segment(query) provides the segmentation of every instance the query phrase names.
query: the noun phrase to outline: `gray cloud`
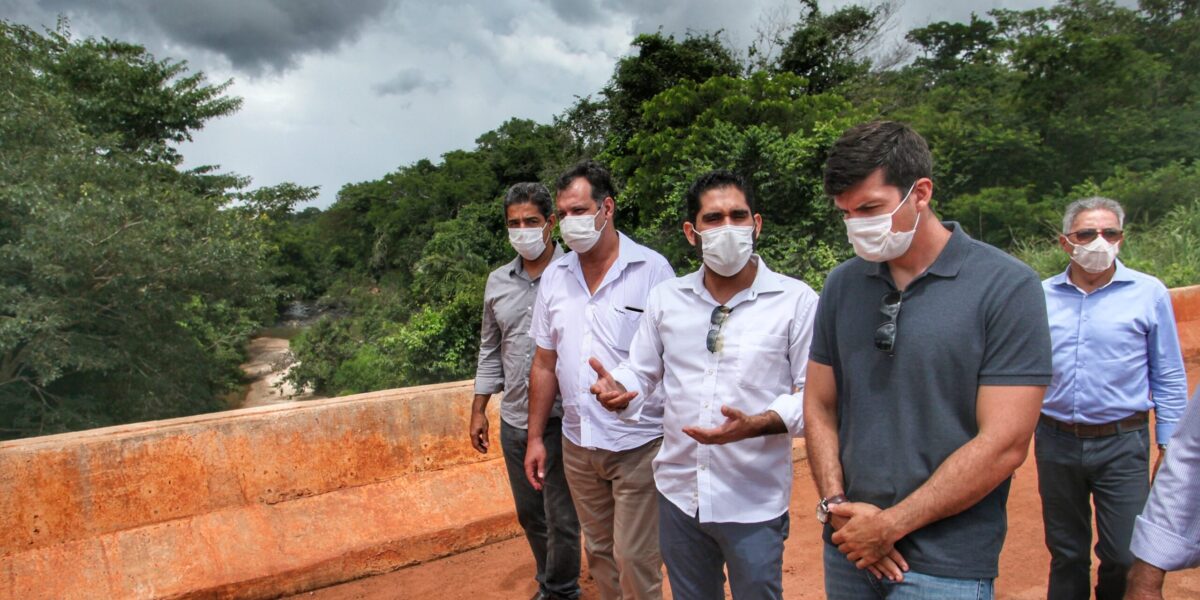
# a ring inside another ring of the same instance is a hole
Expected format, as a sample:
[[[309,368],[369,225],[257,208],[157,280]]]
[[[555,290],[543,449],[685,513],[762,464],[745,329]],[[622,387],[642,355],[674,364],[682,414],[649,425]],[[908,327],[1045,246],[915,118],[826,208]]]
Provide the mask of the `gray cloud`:
[[[236,69],[253,75],[269,71],[280,72],[295,66],[305,53],[334,51],[345,43],[356,40],[362,28],[381,17],[392,0],[354,0],[339,2],[319,0],[210,0],[203,2],[143,0],[41,0],[43,9],[70,15],[81,14],[112,27],[143,34],[146,27],[156,30],[170,42],[213,52],[225,56]]]
[[[420,90],[435,92],[444,88],[450,83],[443,79],[431,79],[425,76],[419,69],[410,68],[403,70],[388,80],[376,84],[371,88],[380,96],[392,95],[403,96]]]

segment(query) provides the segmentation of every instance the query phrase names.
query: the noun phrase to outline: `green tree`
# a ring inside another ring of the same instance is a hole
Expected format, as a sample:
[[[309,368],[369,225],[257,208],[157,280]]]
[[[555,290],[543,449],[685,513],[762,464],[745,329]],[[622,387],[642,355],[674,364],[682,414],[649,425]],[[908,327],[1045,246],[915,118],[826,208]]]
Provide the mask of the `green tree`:
[[[88,52],[100,55],[94,63],[111,77],[142,81],[139,68],[155,70],[163,65],[136,48],[126,48],[124,68],[105,50],[112,45],[74,41],[57,31],[44,37],[24,27],[0,21],[0,131],[4,145],[0,173],[0,435],[11,437],[196,413],[220,407],[218,398],[238,380],[236,368],[244,339],[272,309],[272,293],[261,272],[264,250],[260,227],[244,211],[224,210],[226,196],[196,193],[207,184],[148,155],[147,149],[170,142],[147,132],[128,137],[115,124],[87,121],[94,113],[81,109],[77,90],[62,85],[56,59],[85,64]],[[161,136],[184,135],[190,123],[173,132],[165,128]],[[92,100],[104,104],[107,91],[97,91]],[[117,82],[110,82],[111,90],[130,89]],[[130,122],[130,131],[152,131]],[[152,122],[160,116],[152,112],[144,117]],[[193,85],[204,87],[202,75]],[[148,97],[164,90],[147,90]]]

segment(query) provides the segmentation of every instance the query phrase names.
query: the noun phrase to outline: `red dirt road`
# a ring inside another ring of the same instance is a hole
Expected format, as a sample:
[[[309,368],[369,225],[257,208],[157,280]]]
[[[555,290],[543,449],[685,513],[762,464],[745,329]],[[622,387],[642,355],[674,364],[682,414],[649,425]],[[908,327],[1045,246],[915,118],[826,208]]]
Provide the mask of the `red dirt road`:
[[[524,538],[516,538],[450,557],[386,574],[299,595],[293,598],[308,600],[381,600],[402,599],[525,600],[537,590],[532,578],[534,565]],[[1031,456],[1017,473],[1008,505],[1009,529],[1002,555],[996,595],[998,599],[1029,600],[1045,598],[1049,556],[1044,546],[1036,470]],[[818,498],[811,481],[806,460],[794,464],[795,482],[791,506],[791,530],[784,557],[784,588],[787,599],[824,599],[822,578],[820,529],[812,514]],[[1167,575],[1166,599],[1200,599],[1200,569]],[[596,600],[598,596],[593,585],[587,580],[585,560],[583,586],[585,600]]]

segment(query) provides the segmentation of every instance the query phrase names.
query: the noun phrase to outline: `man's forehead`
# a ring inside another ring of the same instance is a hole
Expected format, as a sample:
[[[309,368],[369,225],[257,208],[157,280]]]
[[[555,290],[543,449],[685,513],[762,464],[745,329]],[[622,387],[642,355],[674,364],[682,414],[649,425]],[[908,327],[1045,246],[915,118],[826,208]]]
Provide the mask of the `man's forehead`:
[[[700,212],[711,212],[745,210],[749,210],[749,205],[743,192],[733,186],[724,186],[707,190],[700,195]]]
[[[1119,219],[1116,214],[1107,209],[1101,208],[1096,208],[1083,211],[1076,215],[1074,222],[1075,224],[1094,223],[1104,226],[1119,226]]]

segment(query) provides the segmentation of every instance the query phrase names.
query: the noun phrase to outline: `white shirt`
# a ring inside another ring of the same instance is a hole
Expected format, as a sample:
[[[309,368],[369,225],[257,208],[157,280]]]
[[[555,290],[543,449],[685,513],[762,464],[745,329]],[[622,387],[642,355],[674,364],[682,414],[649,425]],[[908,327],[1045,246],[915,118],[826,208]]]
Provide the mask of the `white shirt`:
[[[658,286],[651,294],[645,318],[635,336],[628,361],[612,371],[613,378],[638,395],[619,416],[633,422],[655,412],[652,407],[659,397],[665,405],[663,444],[653,464],[657,489],[687,515],[698,515],[701,522],[759,523],[778,517],[788,509],[792,480],[792,437],[803,435],[803,389],[818,297],[807,284],[771,271],[757,255],[758,269],[754,282],[725,305],[733,308],[722,328],[723,347],[719,353],[708,352],[706,345],[712,311],[719,305],[703,285],[703,269]],[[684,426],[717,427],[727,419],[719,411],[724,404],[751,415],[770,410],[780,415],[789,433],[763,436],[723,445],[702,445],[681,431]],[[665,394],[653,395],[661,387]]]
[[[564,437],[578,446],[620,452],[636,448],[662,436],[661,409],[649,409],[638,423],[626,423],[602,407],[589,391],[597,376],[587,361],[594,356],[607,366],[616,366],[628,357],[630,344],[642,318],[651,289],[661,282],[675,278],[667,259],[619,233],[618,256],[594,294],[590,294],[576,253],[570,253],[551,264],[543,274],[534,309],[530,334],[538,347],[557,352],[556,375],[562,400]]]

